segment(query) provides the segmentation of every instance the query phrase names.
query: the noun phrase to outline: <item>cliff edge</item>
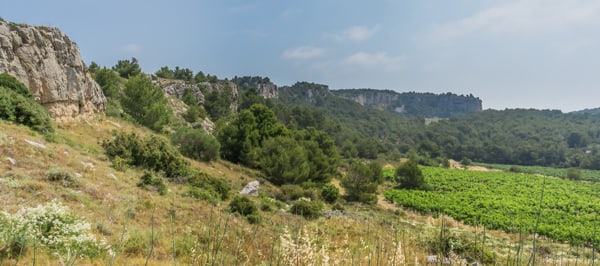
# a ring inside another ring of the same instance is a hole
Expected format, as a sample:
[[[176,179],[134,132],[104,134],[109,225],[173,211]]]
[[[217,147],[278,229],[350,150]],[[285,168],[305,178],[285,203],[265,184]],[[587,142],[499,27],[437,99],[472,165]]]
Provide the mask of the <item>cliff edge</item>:
[[[106,99],[99,85],[93,80],[82,59],[77,45],[58,29],[44,26],[32,26],[0,21],[0,73],[7,73],[15,77],[26,85],[39,103],[46,107],[51,117],[58,122],[70,121],[91,116],[96,112],[105,111]]]

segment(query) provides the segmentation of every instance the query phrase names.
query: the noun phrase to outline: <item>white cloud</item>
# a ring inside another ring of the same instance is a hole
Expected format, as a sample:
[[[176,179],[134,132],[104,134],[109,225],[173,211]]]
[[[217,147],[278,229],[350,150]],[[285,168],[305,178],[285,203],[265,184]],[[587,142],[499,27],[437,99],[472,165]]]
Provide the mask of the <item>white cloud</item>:
[[[486,33],[495,34],[518,33],[557,32],[567,30],[578,27],[584,27],[599,24],[600,20],[600,1],[588,0],[515,0],[507,3],[503,2],[499,5],[482,10],[469,17],[444,24],[434,30],[433,36],[439,38],[452,38],[473,33]]]
[[[405,56],[396,56],[396,57],[388,55],[386,52],[370,53],[362,52],[358,52],[347,57],[343,62],[345,65],[365,67],[369,67],[378,68],[382,69],[386,71],[392,71],[402,69],[404,65],[405,61]]]
[[[328,35],[332,38],[339,41],[346,41],[346,40],[359,42],[368,40],[372,37],[380,30],[380,26],[376,25],[372,27],[363,26],[359,24],[358,26],[354,26],[346,29],[339,33]]]
[[[125,45],[123,49],[127,52],[133,54],[137,54],[141,52],[143,48],[142,45],[133,43],[132,43]]]
[[[317,57],[325,53],[325,50],[322,48],[307,46],[303,46],[305,47],[300,47],[292,49],[285,50],[281,56],[285,59],[308,59],[312,58]]]

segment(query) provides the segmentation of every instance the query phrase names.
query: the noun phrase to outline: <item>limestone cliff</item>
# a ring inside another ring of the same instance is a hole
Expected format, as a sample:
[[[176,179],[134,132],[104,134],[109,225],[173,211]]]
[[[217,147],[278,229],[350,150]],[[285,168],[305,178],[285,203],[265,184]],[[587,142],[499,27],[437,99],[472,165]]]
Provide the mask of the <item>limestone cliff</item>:
[[[406,92],[400,93],[389,90],[359,89],[347,89],[343,90],[335,90],[331,92],[339,97],[352,100],[364,106],[375,108],[381,110],[387,110],[397,112],[409,116],[432,117],[447,118],[460,116],[482,111],[482,101],[472,95],[457,95],[452,93],[438,94],[428,93]]]
[[[247,76],[243,77],[235,77],[231,80],[238,86],[239,91],[244,91],[252,88],[256,89],[259,95],[266,99],[278,98],[278,89],[277,85],[270,81],[269,77],[260,77],[258,76],[254,77]]]
[[[18,24],[0,21],[0,73],[9,73],[25,84],[36,98],[37,101],[47,108],[51,117],[60,122],[73,120],[90,116],[95,112],[105,111],[106,99],[99,85],[92,79],[82,59],[77,45],[58,29],[49,27]]]
[[[231,98],[231,104],[229,107],[232,112],[237,112],[239,97],[238,89],[236,84],[234,82],[225,80],[220,80],[216,82],[202,82],[198,84],[200,86],[205,89],[207,93],[218,92],[219,94],[226,93],[230,94]]]
[[[198,104],[202,105],[204,102],[204,96],[202,92],[199,87],[195,84],[186,82],[182,80],[167,79],[159,78],[155,78],[157,79],[153,82],[160,87],[169,95],[171,95],[181,99],[186,89],[189,89],[195,97],[198,103]]]

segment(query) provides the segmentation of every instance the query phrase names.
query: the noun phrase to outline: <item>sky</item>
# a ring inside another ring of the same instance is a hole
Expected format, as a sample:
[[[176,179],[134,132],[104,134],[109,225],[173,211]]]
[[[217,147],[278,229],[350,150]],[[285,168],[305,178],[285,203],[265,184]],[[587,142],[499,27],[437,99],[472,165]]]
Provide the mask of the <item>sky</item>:
[[[211,1],[195,0],[106,0],[96,1],[74,0],[20,0],[1,3],[0,16],[8,21],[58,27],[77,43],[86,63],[95,62],[102,66],[112,67],[118,60],[136,57],[145,73],[153,73],[163,66],[187,68],[224,78],[239,76],[266,76],[279,86],[292,85],[299,80],[329,85],[330,89],[367,88],[440,93],[472,94],[482,99],[484,109],[526,108],[559,109],[565,112],[600,107],[600,1],[594,0],[375,0],[369,1],[347,0],[217,0]]]

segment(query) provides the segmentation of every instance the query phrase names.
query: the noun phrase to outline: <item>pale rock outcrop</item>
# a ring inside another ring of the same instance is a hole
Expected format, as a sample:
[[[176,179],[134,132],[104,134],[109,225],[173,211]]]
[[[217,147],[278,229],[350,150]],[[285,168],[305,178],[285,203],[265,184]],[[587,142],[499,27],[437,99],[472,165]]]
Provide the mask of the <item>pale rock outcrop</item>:
[[[230,81],[225,80],[221,80],[217,82],[202,82],[198,84],[204,87],[207,92],[211,92],[216,91],[220,93],[227,93],[227,92],[231,93],[232,101],[231,105],[229,107],[232,112],[237,112],[238,102],[239,97],[237,85]]]
[[[93,80],[82,59],[77,45],[58,29],[44,26],[32,26],[0,21],[0,73],[7,73],[15,77],[26,85],[35,97],[37,101],[47,108],[51,117],[57,121],[62,122],[91,117],[95,112],[101,112],[105,110],[106,100],[99,85]]]
[[[202,92],[196,84],[186,82],[182,80],[165,79],[161,78],[157,78],[153,82],[160,87],[169,95],[171,95],[181,99],[183,95],[185,90],[188,89],[192,92],[198,102],[201,106],[204,102],[204,96]]]
[[[260,184],[259,181],[255,181],[257,180],[250,182],[240,191],[240,194],[245,195],[258,196],[259,194],[259,188]]]

